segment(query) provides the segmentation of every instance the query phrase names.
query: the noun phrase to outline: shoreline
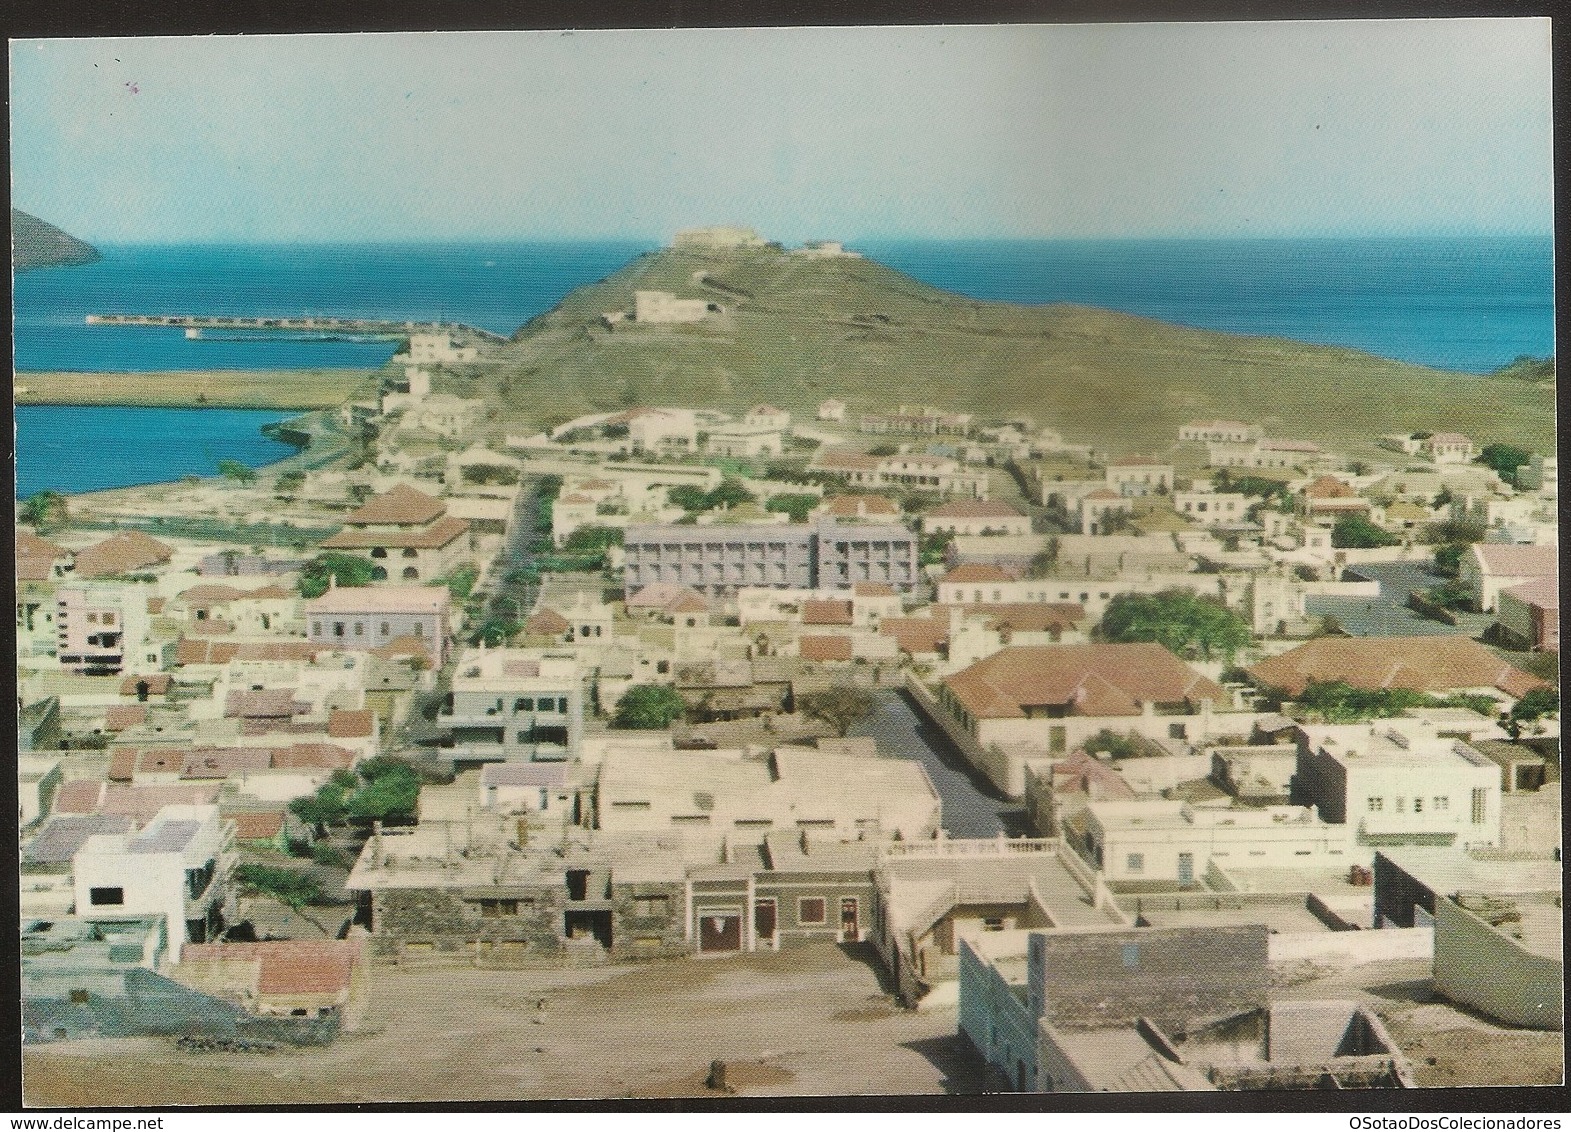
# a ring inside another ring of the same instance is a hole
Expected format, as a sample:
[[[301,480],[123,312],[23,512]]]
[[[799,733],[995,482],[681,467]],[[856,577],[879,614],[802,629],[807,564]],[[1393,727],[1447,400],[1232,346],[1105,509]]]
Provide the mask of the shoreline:
[[[369,369],[308,369],[304,370],[206,370],[123,373],[54,371],[14,372],[14,404],[20,406],[216,409],[249,409],[304,412],[336,408],[349,401],[374,395],[380,371]]]

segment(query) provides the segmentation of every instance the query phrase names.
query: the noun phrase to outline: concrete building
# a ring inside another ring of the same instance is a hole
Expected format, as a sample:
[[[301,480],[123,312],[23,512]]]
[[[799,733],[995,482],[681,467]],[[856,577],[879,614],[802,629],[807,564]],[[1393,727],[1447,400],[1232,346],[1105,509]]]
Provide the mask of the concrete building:
[[[872,759],[828,754],[803,748],[781,747],[764,760],[742,758],[739,752],[677,751],[664,752],[608,750],[600,771],[597,790],[597,828],[612,833],[642,833],[695,829],[754,843],[771,831],[805,833],[841,840],[931,839],[940,830],[940,799],[920,763],[904,759]]]
[[[1082,644],[1007,648],[941,681],[935,690],[912,687],[920,703],[991,781],[1012,798],[1023,796],[1026,759],[1065,753],[1099,731],[1130,732],[1187,745],[1227,732],[1232,695],[1156,644]]]
[[[561,761],[577,758],[583,734],[584,686],[577,659],[571,655],[554,655],[529,649],[468,649],[457,659],[450,689],[436,719],[444,734],[438,754],[456,764],[472,765],[500,761]]]
[[[1204,526],[1234,526],[1246,522],[1250,497],[1237,493],[1211,491],[1191,490],[1173,492],[1173,504],[1176,512]]]
[[[660,582],[685,585],[704,595],[730,594],[745,586],[785,589],[847,589],[859,582],[881,582],[907,593],[917,584],[916,537],[902,525],[866,524],[850,528],[829,523],[813,525],[739,525],[704,529],[679,525],[630,525],[624,537],[624,586],[629,593]]]
[[[1450,849],[1381,849],[1373,862],[1377,926],[1402,927],[1431,924],[1434,932],[1434,976],[1436,989],[1449,1000],[1513,1026],[1549,1029],[1564,1028],[1563,917],[1561,907],[1562,878],[1558,860],[1484,860]]]
[[[1465,464],[1471,462],[1476,452],[1473,442],[1465,435],[1453,432],[1442,432],[1431,435],[1422,442],[1421,452],[1436,464]]]
[[[1047,931],[1011,932],[964,941],[962,953],[960,1033],[1016,1091],[1069,1092],[1144,1092],[1413,1087],[1411,1069],[1376,1015],[1351,1000],[1271,1002],[1266,926],[1258,924],[1223,927],[1146,928],[1080,932]]]
[[[1262,808],[1200,808],[1183,801],[1151,800],[1090,802],[1085,809],[1085,853],[1116,891],[1120,885],[1165,882],[1181,888],[1199,887],[1213,860],[1222,868],[1335,867],[1351,861],[1349,828],[1322,822],[1312,808],[1279,805]]]
[[[407,352],[395,354],[390,364],[415,366],[426,365],[460,364],[474,361],[478,356],[478,348],[471,346],[458,346],[449,334],[441,332],[420,332],[409,335]]]
[[[80,914],[122,916],[161,915],[168,926],[170,963],[179,963],[184,943],[200,943],[214,937],[233,916],[231,877],[236,864],[233,823],[222,822],[217,806],[165,806],[146,827],[135,833],[90,835],[71,860],[77,908]]]
[[[1538,651],[1559,651],[1558,575],[1521,584],[1498,591],[1496,600],[1497,620],[1503,642],[1509,647]]]
[[[1472,545],[1459,563],[1458,581],[1470,589],[1475,607],[1479,612],[1495,612],[1501,591],[1528,583],[1548,580],[1558,584],[1558,547],[1553,545],[1529,546],[1478,543]]]
[[[1424,720],[1400,721],[1381,720],[1370,724],[1304,725],[1298,729],[1299,756],[1293,781],[1293,802],[1316,807],[1326,822],[1348,825],[1350,836],[1360,845],[1455,845],[1461,848],[1498,846],[1501,826],[1501,774],[1499,766],[1462,740],[1440,736]]]
[[[718,304],[705,299],[679,299],[671,292],[651,290],[637,290],[634,296],[634,320],[640,324],[675,324],[700,322],[711,315],[719,313],[721,308]]]
[[[710,425],[704,447],[707,454],[721,457],[744,458],[779,455],[784,449],[784,434],[780,427],[768,424],[750,423],[745,421]]]
[[[1196,420],[1181,425],[1178,431],[1178,439],[1182,442],[1245,444],[1261,439],[1262,432],[1259,426],[1228,420]]]
[[[374,497],[346,517],[344,528],[321,543],[322,549],[360,554],[372,560],[374,580],[429,581],[443,577],[466,560],[472,549],[468,522],[448,516],[444,505],[438,500],[402,482],[384,494]]]
[[[334,1018],[345,1032],[357,1031],[363,1023],[370,982],[369,957],[363,931],[341,939],[189,944],[175,976],[181,984],[238,1005],[249,1014],[265,1018]]]
[[[1536,453],[1531,455],[1527,464],[1519,466],[1516,472],[1516,481],[1518,488],[1524,491],[1532,491],[1548,498],[1557,498],[1558,458],[1555,454],[1545,455]]]
[[[304,603],[303,614],[309,641],[318,647],[352,651],[415,651],[426,655],[437,668],[445,661],[451,608],[450,594],[445,586],[394,586],[332,587],[320,596]]]
[[[707,250],[731,250],[766,247],[767,242],[754,230],[747,227],[731,225],[720,225],[678,231],[673,238],[673,247],[680,249]]]
[[[971,500],[958,500],[942,504],[925,513],[921,520],[922,534],[948,533],[963,536],[1025,536],[1031,533],[1031,519],[1006,503],[995,501]]]
[[[149,586],[131,582],[99,582],[92,584],[65,584],[57,588],[54,615],[57,656],[61,669],[81,675],[113,675],[140,665],[142,651],[147,642],[150,626],[148,608]]]
[[[828,422],[842,422],[845,418],[847,407],[846,403],[837,399],[831,398],[818,403],[816,414],[818,420]]]
[[[1173,488],[1174,470],[1170,464],[1164,464],[1150,457],[1137,455],[1114,458],[1106,467],[1106,482],[1109,489],[1123,496],[1134,497],[1156,494],[1166,494]]]

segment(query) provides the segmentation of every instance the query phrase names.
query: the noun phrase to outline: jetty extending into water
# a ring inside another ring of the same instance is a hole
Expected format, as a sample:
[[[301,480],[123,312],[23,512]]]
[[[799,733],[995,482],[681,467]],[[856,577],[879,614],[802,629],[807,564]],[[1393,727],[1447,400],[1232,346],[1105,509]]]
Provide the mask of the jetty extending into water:
[[[315,316],[271,318],[183,315],[90,314],[85,317],[87,325],[102,326],[167,327],[184,329],[193,338],[203,330],[248,331],[302,334],[339,334],[378,338],[401,339],[414,334],[445,334],[457,345],[490,346],[504,344],[508,340],[502,335],[463,323],[443,321],[403,321]]]

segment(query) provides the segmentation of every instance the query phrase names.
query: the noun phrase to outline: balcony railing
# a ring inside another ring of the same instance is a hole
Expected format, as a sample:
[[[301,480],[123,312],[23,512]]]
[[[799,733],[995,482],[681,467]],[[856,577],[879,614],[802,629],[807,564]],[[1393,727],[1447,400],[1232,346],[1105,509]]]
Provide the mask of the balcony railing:
[[[888,858],[921,859],[995,857],[1055,853],[1059,842],[1056,838],[998,838],[988,839],[948,839],[913,842],[894,842],[884,847],[884,856]]]

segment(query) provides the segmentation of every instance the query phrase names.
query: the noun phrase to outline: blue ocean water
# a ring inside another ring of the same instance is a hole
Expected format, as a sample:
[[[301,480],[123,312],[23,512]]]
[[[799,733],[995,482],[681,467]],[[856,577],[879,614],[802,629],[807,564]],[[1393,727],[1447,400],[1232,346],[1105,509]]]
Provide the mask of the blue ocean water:
[[[182,330],[87,326],[89,313],[177,314],[263,317],[319,314],[378,319],[455,320],[507,335],[578,287],[605,277],[651,246],[624,242],[591,243],[364,245],[113,246],[99,248],[104,258],[92,265],[31,271],[14,277],[15,364],[18,371],[129,372],[220,369],[377,368],[393,354],[394,343],[267,337],[186,340]]]
[[[1549,356],[1554,350],[1553,241],[1547,237],[936,242],[869,242],[852,245],[875,259],[930,284],[977,298],[1032,304],[1062,302],[1109,308],[1191,327],[1349,347],[1408,362],[1483,374],[1524,355]]]
[[[297,449],[261,434],[262,426],[291,418],[295,414],[260,410],[135,408],[131,407],[17,406],[16,411],[16,498],[26,498],[43,489],[74,493],[140,484],[173,481],[187,475],[214,475],[220,460],[233,459],[255,468],[293,454]]]
[[[1552,241],[1548,236],[1409,239],[854,242],[849,246],[932,285],[978,298],[1030,304],[1068,302],[1114,309],[1195,327],[1352,347],[1395,359],[1482,374],[1525,354],[1544,357],[1554,349]],[[266,317],[317,313],[383,319],[453,319],[507,335],[578,287],[599,280],[655,245],[625,242],[392,245],[110,246],[98,264],[27,272],[14,279],[14,359],[16,371],[131,372],[214,369],[377,368],[392,354],[392,343],[267,338],[187,340],[180,330],[88,327],[88,313],[203,314]],[[220,457],[261,465],[288,452],[256,431],[278,415],[211,410],[79,409],[35,407],[18,410],[18,496],[45,488],[79,491],[211,473]]]
[[[1109,308],[1196,327],[1353,347],[1400,360],[1483,373],[1525,354],[1544,356],[1553,351],[1552,239],[1546,236],[1397,239],[860,242],[850,246],[933,285],[979,298],[1025,303],[1069,302]],[[456,319],[507,335],[581,285],[601,279],[654,245],[625,242],[394,245],[123,246],[102,248],[104,259],[93,265],[28,272],[15,278],[15,365],[21,371],[125,372],[202,369],[376,367],[392,354],[391,344],[280,339],[187,341],[180,330],[87,327],[87,313],[159,313],[264,316],[314,313],[389,319]]]

